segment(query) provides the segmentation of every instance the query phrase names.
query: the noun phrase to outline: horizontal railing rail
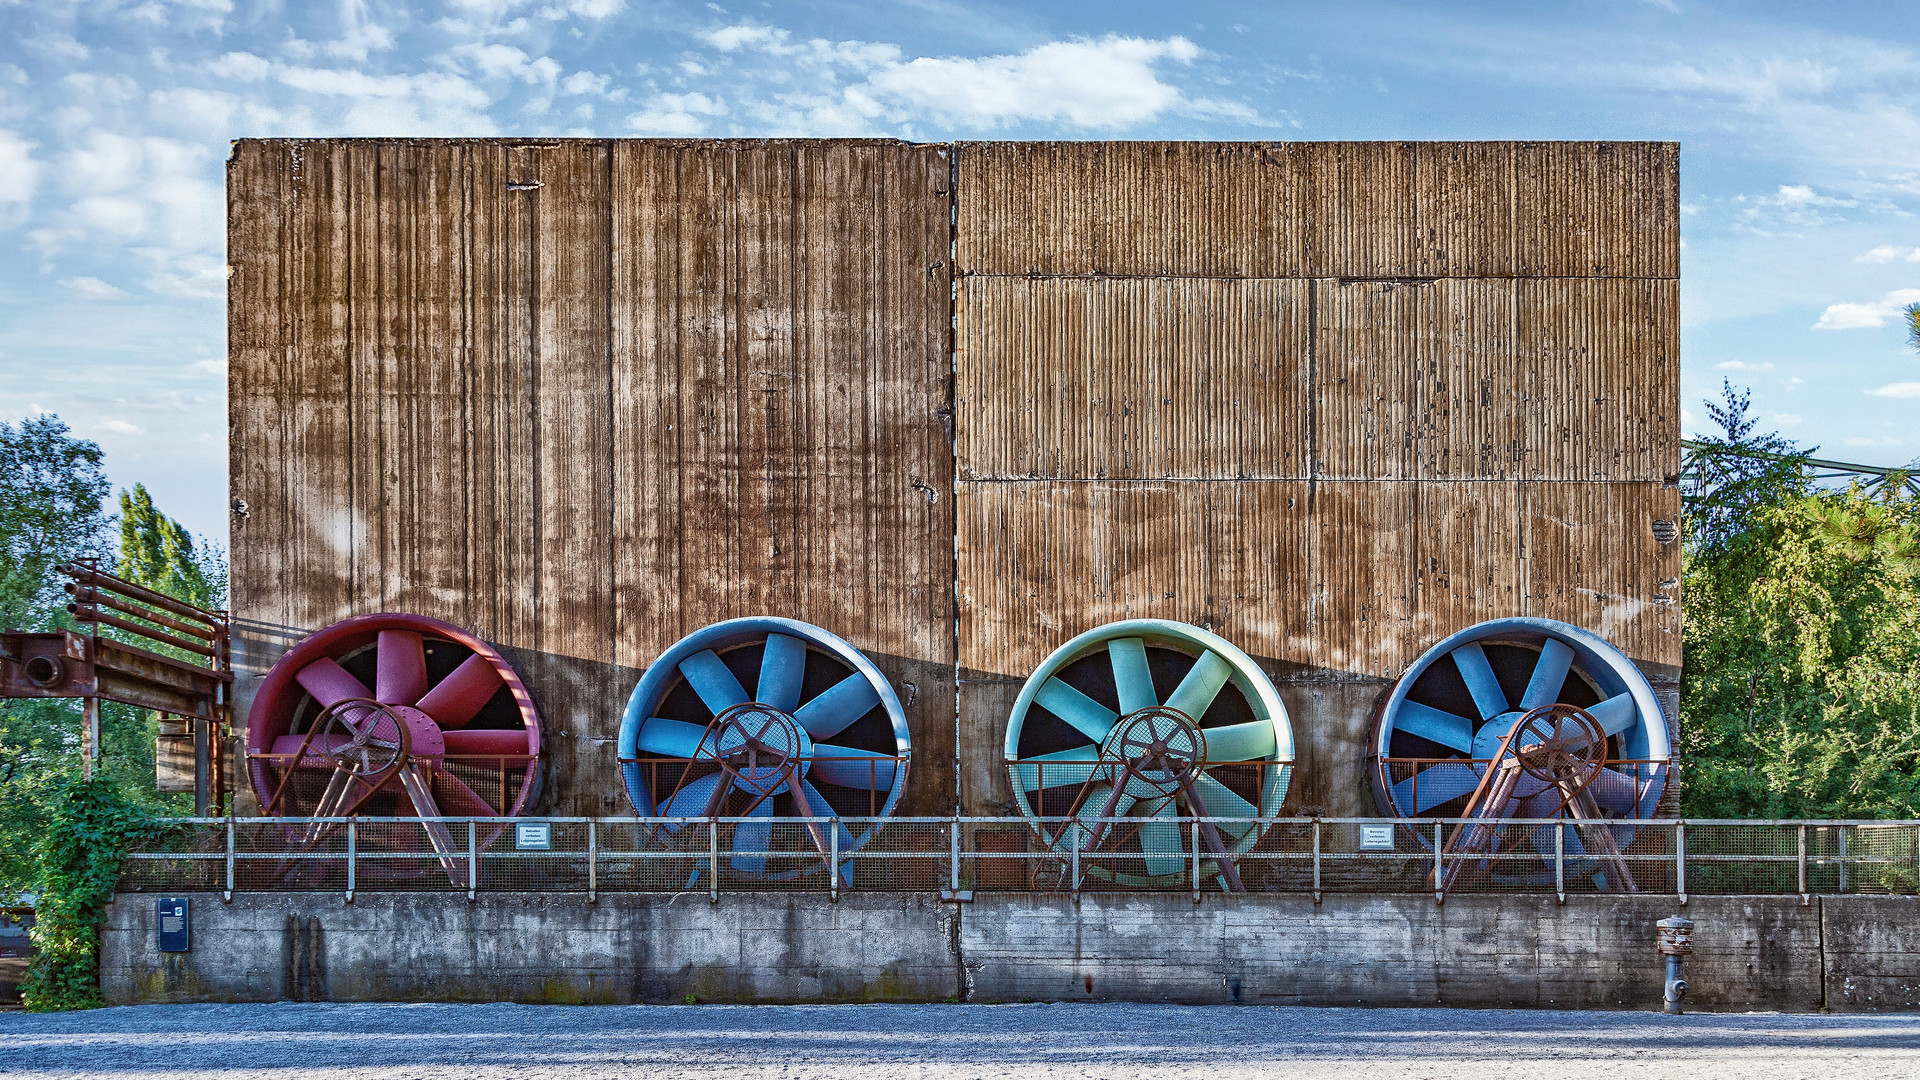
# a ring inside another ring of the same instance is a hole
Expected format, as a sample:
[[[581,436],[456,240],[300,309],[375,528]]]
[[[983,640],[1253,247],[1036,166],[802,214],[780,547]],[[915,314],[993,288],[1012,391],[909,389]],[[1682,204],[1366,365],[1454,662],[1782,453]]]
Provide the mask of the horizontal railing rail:
[[[651,818],[626,816],[515,818],[171,818],[126,857],[122,890],[249,892],[292,890],[386,891],[541,892],[707,892],[801,891],[936,892],[956,901],[983,892],[1205,892],[1330,893],[1547,893],[1564,900],[1573,893],[1630,892],[1669,895],[1819,894],[1920,892],[1920,821],[1823,820],[1342,818],[817,817]],[[1493,828],[1496,838],[1469,854],[1455,854],[1448,842],[1458,828]],[[1246,842],[1246,851],[1223,856],[1222,836]]]

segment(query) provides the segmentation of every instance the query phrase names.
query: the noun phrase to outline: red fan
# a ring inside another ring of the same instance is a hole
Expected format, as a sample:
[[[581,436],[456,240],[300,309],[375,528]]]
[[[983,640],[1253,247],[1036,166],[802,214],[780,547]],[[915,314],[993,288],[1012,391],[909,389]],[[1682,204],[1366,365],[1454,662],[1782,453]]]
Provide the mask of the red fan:
[[[511,666],[491,645],[451,625],[415,614],[381,613],[346,620],[310,635],[282,657],[264,679],[248,718],[247,755],[252,786],[266,815],[276,817],[486,817],[518,815],[538,791],[541,723],[527,690]],[[429,824],[425,833],[443,863],[459,848],[444,825]]]

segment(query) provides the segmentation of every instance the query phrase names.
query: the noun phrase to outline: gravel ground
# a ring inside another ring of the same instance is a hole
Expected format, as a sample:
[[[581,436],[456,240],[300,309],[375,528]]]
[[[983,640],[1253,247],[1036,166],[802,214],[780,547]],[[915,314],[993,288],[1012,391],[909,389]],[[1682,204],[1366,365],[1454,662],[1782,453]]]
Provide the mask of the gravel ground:
[[[1322,1077],[1346,1067],[1376,1078],[1566,1077],[1573,1065],[1604,1068],[1607,1080],[1643,1077],[1789,1078],[1920,1077],[1920,1015],[1663,1015],[1652,1013],[1195,1007],[1131,1005],[547,1007],[543,1006],[278,1004],[132,1007],[62,1015],[0,1014],[0,1076],[361,1078],[382,1077],[542,1078],[649,1077],[807,1078],[884,1075],[888,1080],[981,1077],[1206,1077],[1235,1072],[1266,1077]]]

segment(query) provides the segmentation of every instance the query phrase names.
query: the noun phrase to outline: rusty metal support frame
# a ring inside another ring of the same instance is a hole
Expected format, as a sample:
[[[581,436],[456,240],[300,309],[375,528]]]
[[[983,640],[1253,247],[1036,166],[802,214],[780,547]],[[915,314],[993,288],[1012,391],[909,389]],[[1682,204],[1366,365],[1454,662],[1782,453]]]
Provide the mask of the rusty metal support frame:
[[[104,700],[188,719],[193,741],[195,813],[201,815],[228,810],[222,736],[230,730],[231,626],[227,613],[201,608],[103,571],[92,558],[58,566],[72,601],[66,608],[85,629],[0,634],[0,698],[79,698],[82,702],[82,772],[91,775],[101,754],[99,703]],[[205,662],[184,660],[163,650],[183,652]],[[102,627],[119,633],[103,636]]]

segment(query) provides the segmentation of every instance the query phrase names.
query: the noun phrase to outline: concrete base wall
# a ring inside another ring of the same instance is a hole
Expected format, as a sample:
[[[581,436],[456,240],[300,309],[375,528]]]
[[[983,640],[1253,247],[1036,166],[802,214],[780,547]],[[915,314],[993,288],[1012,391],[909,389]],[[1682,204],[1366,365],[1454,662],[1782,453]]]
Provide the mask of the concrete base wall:
[[[192,897],[192,952],[158,953],[153,896],[124,894],[112,905],[103,939],[102,984],[111,1003],[304,1000],[510,1001],[584,1003],[767,1002],[1101,1000],[1325,1005],[1656,1008],[1664,973],[1654,947],[1656,920],[1679,912],[1696,921],[1688,1007],[1701,1010],[1920,1009],[1920,900],[1874,897],[1696,897],[1683,909],[1670,897],[1608,897],[1456,896],[1439,906],[1428,896],[1282,896],[1208,897],[1199,905],[1180,895],[991,895],[960,906],[917,895],[722,895],[605,894],[593,905],[576,896],[396,894],[276,893]]]

